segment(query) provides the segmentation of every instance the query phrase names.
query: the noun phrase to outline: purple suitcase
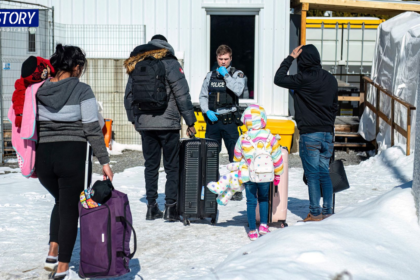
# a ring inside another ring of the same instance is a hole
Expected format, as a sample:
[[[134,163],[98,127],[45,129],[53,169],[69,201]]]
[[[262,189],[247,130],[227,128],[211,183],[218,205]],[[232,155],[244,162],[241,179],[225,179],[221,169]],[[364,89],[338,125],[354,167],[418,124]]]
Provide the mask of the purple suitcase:
[[[127,195],[114,189],[111,198],[99,207],[88,209],[84,208],[79,202],[80,232],[80,257],[79,276],[83,278],[101,278],[118,277],[130,272],[129,261],[135,254],[137,245],[136,234],[132,225],[132,216]],[[134,235],[134,251],[130,254],[130,245],[131,231]],[[85,189],[87,184],[85,178]]]

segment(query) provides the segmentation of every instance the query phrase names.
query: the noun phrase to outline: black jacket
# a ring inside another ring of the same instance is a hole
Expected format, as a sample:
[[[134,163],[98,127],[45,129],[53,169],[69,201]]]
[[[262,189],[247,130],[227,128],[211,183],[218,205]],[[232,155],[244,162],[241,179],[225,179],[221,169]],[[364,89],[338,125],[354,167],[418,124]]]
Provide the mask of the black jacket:
[[[294,59],[293,57],[289,56],[284,60],[277,71],[273,82],[278,86],[294,90],[294,97],[295,117],[300,134],[319,132],[333,132],[335,119],[338,109],[338,83],[334,76],[321,68],[319,53],[314,45],[307,45],[302,47],[302,53],[297,57],[298,70],[298,74],[294,75],[286,75]]]
[[[169,96],[169,101],[168,106],[164,112],[159,114],[142,113],[134,115],[132,108],[132,80],[129,76],[124,99],[124,103],[127,114],[128,120],[134,124],[137,131],[152,130],[181,130],[180,120],[182,116],[189,127],[194,124],[196,120],[187,81],[184,74],[181,66],[174,55],[174,50],[167,42],[160,40],[153,40],[146,44],[136,47],[130,55],[130,58],[126,60],[124,64],[129,75],[133,71],[137,62],[141,61],[148,56],[152,56],[159,60],[161,58],[166,70],[166,90]],[[170,57],[172,59],[163,59]]]

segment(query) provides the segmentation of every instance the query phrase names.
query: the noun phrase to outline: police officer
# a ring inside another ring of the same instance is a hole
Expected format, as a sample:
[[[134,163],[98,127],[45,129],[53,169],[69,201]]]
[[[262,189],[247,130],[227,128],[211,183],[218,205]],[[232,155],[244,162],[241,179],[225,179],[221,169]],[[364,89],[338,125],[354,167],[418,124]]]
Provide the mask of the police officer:
[[[247,84],[247,79],[243,72],[230,66],[232,59],[232,49],[226,45],[220,45],[216,51],[217,63],[219,67],[214,71],[208,73],[203,83],[199,98],[201,110],[205,118],[207,125],[206,133],[205,137],[216,140],[219,144],[219,153],[223,139],[229,155],[229,161],[233,163],[234,151],[235,145],[239,137],[238,126],[242,125],[240,120],[241,114],[239,111],[239,97],[248,91]],[[233,197],[239,201],[242,197],[242,192]]]

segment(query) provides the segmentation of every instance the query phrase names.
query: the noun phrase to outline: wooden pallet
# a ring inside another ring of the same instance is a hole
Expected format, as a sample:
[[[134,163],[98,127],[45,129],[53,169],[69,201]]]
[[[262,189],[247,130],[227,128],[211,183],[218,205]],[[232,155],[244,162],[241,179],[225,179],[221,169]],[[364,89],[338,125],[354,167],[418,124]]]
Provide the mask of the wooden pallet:
[[[374,146],[370,143],[363,139],[361,135],[357,132],[336,131],[335,136],[335,138],[344,138],[344,142],[337,142],[335,139],[334,147],[337,148],[346,148],[347,153],[349,153],[350,148],[366,148],[370,147],[374,148]],[[348,142],[349,139],[357,139],[357,142]]]

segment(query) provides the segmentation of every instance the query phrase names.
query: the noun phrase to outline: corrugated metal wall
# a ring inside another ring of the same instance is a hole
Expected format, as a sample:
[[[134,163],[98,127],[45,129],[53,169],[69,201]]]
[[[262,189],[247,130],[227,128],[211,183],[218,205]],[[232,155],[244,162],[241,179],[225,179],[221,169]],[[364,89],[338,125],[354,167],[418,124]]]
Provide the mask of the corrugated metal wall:
[[[288,55],[289,39],[289,1],[263,0],[136,0],[34,0],[30,2],[55,7],[55,22],[67,24],[144,24],[146,28],[146,37],[148,41],[155,34],[162,34],[166,36],[177,52],[184,52],[184,70],[188,80],[193,101],[197,102],[203,79],[208,70],[209,54],[207,50],[208,46],[208,27],[207,14],[216,11],[225,12],[225,14],[236,14],[254,10],[258,16],[258,57],[256,66],[258,86],[256,91],[259,104],[265,107],[269,115],[288,115],[288,92],[273,85],[274,74],[282,60]]]

